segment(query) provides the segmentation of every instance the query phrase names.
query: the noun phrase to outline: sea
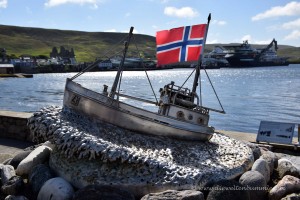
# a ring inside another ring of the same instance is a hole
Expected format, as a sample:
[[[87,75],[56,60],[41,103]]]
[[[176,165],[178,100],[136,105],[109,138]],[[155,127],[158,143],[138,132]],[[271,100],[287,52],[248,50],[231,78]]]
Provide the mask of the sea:
[[[219,130],[239,131],[257,134],[261,121],[285,122],[290,123],[300,124],[300,64],[291,64],[288,66],[244,68],[223,68],[219,69],[201,70],[201,85],[197,90],[198,95],[201,96],[201,103],[203,106],[219,110],[223,107],[226,114],[211,111],[209,124]],[[35,112],[43,108],[51,105],[62,106],[65,83],[66,79],[73,77],[76,73],[52,73],[47,74],[34,74],[33,78],[0,78],[0,110],[27,112]],[[175,85],[191,88],[194,77],[193,69],[189,68],[183,68],[181,69],[173,69],[146,71],[123,71],[120,86],[120,92],[126,94],[154,101],[159,98],[159,89],[174,80]],[[116,75],[116,71],[105,71],[101,72],[87,72],[75,79],[75,81],[88,88],[101,93],[103,90],[103,84],[108,85],[110,89]],[[138,102],[127,98],[121,97],[121,101],[156,112],[158,108],[152,104]]]

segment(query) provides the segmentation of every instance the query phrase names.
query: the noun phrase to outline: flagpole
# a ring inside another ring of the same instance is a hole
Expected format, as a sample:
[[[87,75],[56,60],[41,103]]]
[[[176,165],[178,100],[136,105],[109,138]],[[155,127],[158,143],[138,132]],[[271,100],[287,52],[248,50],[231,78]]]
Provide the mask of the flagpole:
[[[193,85],[192,92],[196,94],[196,89],[198,85],[198,81],[200,76],[200,70],[202,62],[204,49],[205,49],[206,40],[208,31],[209,25],[211,18],[211,14],[209,14],[207,23],[205,35],[203,40],[203,44],[201,50],[198,61],[196,68],[195,76]],[[202,105],[201,89],[200,91],[200,95],[199,93],[200,99],[200,105]],[[199,81],[200,89],[201,87],[201,81]]]

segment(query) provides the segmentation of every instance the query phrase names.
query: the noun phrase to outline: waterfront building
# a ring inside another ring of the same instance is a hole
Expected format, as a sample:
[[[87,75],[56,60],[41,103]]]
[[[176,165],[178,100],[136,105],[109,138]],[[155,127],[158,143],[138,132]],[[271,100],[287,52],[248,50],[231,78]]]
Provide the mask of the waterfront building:
[[[13,74],[15,73],[14,66],[13,64],[0,64],[0,74]]]

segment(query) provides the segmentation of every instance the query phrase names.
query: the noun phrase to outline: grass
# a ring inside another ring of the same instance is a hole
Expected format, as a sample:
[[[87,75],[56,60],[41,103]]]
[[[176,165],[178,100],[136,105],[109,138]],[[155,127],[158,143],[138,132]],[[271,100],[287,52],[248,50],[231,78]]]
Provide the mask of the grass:
[[[115,43],[120,41],[127,36],[127,33],[88,32],[78,31],[72,31],[52,29],[33,28],[12,26],[0,25],[0,48],[6,48],[8,56],[13,54],[19,56],[23,54],[27,54],[35,56],[42,55],[48,56],[54,46],[59,49],[61,45],[70,50],[73,47],[78,62],[89,62],[93,61],[97,58],[102,57],[107,50],[112,50],[112,48]],[[155,37],[146,35],[136,34],[138,35],[134,35],[134,40],[139,50],[142,54],[144,58],[155,59],[156,57],[156,50]],[[296,47],[284,45],[279,45],[278,54],[280,56],[288,57],[291,60],[300,62],[300,47]],[[128,53],[131,56],[138,56],[137,51],[132,44]],[[205,52],[210,52],[216,44],[208,44],[206,47]],[[268,46],[267,45],[252,45],[256,48],[262,48]],[[123,45],[119,45],[119,47],[109,55],[111,55],[119,50],[121,50]]]

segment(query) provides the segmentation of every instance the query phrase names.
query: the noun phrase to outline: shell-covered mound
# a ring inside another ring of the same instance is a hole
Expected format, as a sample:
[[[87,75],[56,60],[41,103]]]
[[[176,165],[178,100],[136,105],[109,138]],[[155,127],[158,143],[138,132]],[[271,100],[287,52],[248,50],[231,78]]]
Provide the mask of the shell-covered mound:
[[[32,135],[35,141],[40,142],[48,140],[54,144],[56,148],[52,153],[50,160],[51,167],[61,176],[65,178],[78,188],[91,184],[116,185],[130,190],[139,195],[146,193],[160,191],[167,189],[200,189],[209,183],[224,179],[231,179],[237,177],[250,168],[254,160],[251,149],[241,142],[219,133],[215,133],[209,142],[187,141],[155,136],[141,134],[130,131],[102,122],[96,122],[69,109],[57,107],[47,107],[36,113],[29,119],[28,124]]]

